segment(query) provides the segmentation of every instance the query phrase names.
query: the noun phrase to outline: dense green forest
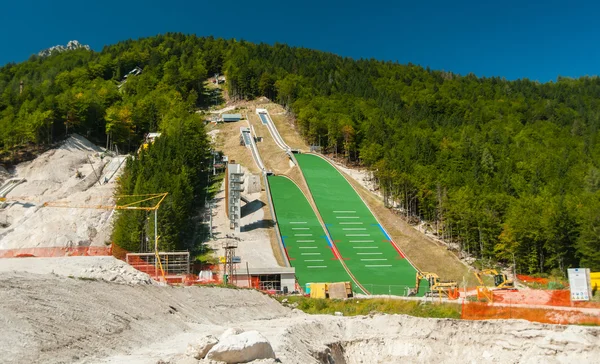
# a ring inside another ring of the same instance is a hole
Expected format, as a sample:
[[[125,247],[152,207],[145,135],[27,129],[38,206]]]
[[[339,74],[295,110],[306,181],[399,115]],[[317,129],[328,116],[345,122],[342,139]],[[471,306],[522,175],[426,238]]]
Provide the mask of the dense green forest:
[[[578,266],[600,270],[600,147],[598,143],[600,120],[600,78],[563,79],[543,84],[528,80],[507,81],[500,78],[481,78],[374,60],[355,60],[308,49],[172,34],[110,45],[98,53],[81,50],[62,53],[43,59],[34,56],[26,62],[6,65],[0,69],[0,147],[7,151],[22,143],[47,143],[75,130],[102,144],[108,138],[124,150],[133,150],[147,131],[168,131],[173,125],[191,125],[192,111],[207,102],[202,80],[216,72],[225,73],[230,96],[239,99],[263,95],[287,107],[296,116],[297,126],[309,143],[321,145],[326,151],[371,168],[389,202],[397,201],[408,219],[427,221],[440,235],[476,257],[510,263],[515,259],[519,273],[541,273]],[[117,86],[125,74],[138,65],[144,72],[138,76],[130,76],[120,91]],[[167,140],[159,147],[165,154],[178,144]],[[147,175],[129,167],[131,181]],[[19,93],[19,81],[24,81],[24,93]],[[145,158],[157,158],[151,150]]]
[[[158,211],[158,229],[160,248],[165,251],[186,249],[198,253],[202,250],[198,240],[199,226],[194,218],[204,206],[209,175],[207,171],[209,146],[202,124],[195,117],[189,117],[170,122],[173,128],[156,140],[152,146],[144,150],[134,159],[129,159],[124,173],[121,177],[118,195],[129,195],[150,194],[160,192],[170,192]],[[112,239],[123,248],[130,251],[152,251],[154,244],[154,218],[145,211],[124,211],[115,222]],[[123,205],[135,200],[128,197],[119,199],[118,204]],[[156,204],[154,199],[150,204]]]

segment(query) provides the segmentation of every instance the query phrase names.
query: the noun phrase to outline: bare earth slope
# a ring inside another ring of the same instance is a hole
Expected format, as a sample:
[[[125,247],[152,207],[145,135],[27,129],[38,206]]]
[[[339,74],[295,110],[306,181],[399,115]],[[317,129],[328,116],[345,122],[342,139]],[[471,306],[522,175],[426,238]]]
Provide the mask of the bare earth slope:
[[[373,363],[396,362],[426,363],[435,362],[447,363],[483,361],[493,363],[593,363],[600,354],[600,328],[536,324],[523,321],[465,321],[417,318],[400,315],[381,315],[351,318],[319,315],[308,315],[282,307],[274,300],[256,291],[198,287],[164,287],[149,285],[129,285],[26,273],[7,273],[0,278],[0,359],[0,363],[59,363],[64,362],[87,363],[156,363],[160,360],[169,363],[194,363],[199,361],[184,355],[187,344],[207,334],[219,335],[229,327],[239,327],[245,330],[258,330],[270,341],[277,356],[283,363],[329,363],[331,358],[337,363]]]
[[[228,324],[255,319],[267,319],[285,316],[290,312],[268,297],[256,291],[228,290],[216,288],[196,288],[161,287],[149,285],[127,285],[27,273],[8,273],[0,281],[0,338],[0,363],[23,363],[42,362],[46,363],[77,362],[86,358],[98,358],[125,352],[193,329],[194,325],[205,324]]]
[[[26,182],[19,185],[6,196],[10,199],[6,207],[0,210],[0,221],[5,224],[0,225],[0,249],[44,247],[103,246],[109,239],[111,230],[110,225],[111,211],[94,209],[71,209],[42,207],[43,203],[62,199],[81,205],[109,204],[115,186],[114,177],[109,183],[101,185],[97,183],[112,158],[108,157],[101,158],[99,154],[103,151],[79,135],[73,135],[58,148],[47,151],[32,161],[19,164],[11,178],[25,178]],[[80,172],[79,178],[76,171]]]

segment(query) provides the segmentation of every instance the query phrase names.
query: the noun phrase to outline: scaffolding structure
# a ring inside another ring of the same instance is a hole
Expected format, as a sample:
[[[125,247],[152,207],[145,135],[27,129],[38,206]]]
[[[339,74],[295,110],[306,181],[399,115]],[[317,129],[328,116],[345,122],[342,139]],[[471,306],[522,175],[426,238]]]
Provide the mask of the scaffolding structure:
[[[130,265],[138,270],[148,274],[153,278],[157,280],[161,278],[170,281],[179,279],[183,280],[186,276],[190,274],[190,252],[164,252],[142,253],[127,253],[124,260]]]

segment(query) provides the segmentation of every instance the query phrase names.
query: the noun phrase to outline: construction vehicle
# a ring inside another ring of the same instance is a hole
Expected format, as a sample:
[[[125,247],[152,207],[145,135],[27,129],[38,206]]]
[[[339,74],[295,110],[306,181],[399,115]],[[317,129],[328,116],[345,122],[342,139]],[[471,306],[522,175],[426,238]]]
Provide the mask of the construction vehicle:
[[[416,272],[416,284],[415,288],[409,291],[409,296],[414,296],[418,294],[420,286],[421,280],[426,279],[429,284],[429,290],[426,294],[426,296],[433,296],[446,297],[450,299],[454,299],[458,298],[458,285],[456,281],[447,281],[441,280],[437,274],[429,272]]]
[[[481,287],[486,285],[483,281],[482,276],[489,275],[493,276],[494,280],[494,288],[490,289],[495,290],[514,289],[514,284],[513,280],[508,279],[507,275],[503,273],[498,273],[498,271],[494,269],[485,269],[485,270],[474,272],[474,273]]]

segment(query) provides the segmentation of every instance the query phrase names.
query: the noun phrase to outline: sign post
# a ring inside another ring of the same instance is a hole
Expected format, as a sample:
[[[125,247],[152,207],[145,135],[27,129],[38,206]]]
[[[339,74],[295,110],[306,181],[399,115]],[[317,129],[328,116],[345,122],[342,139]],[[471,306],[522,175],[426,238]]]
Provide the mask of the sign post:
[[[571,301],[589,301],[591,297],[591,291],[590,268],[572,268],[568,270],[568,276],[570,287]]]

